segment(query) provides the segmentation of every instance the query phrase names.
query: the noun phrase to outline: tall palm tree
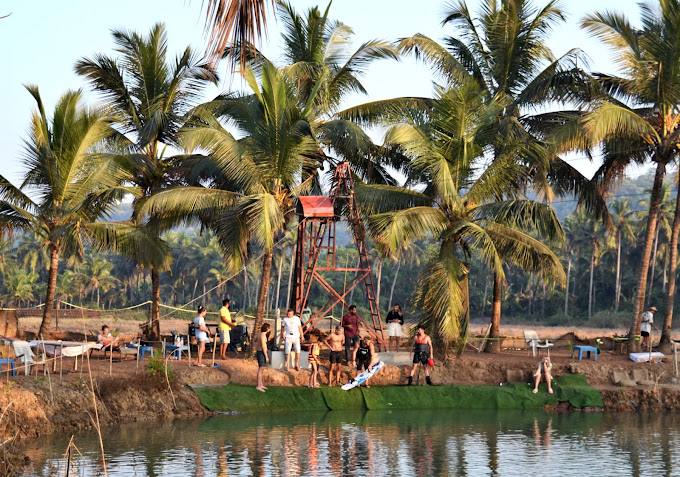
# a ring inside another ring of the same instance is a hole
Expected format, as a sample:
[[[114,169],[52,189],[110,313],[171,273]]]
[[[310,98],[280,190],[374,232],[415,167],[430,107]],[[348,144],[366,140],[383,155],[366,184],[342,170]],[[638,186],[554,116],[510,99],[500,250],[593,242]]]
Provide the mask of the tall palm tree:
[[[110,273],[113,268],[112,264],[100,256],[94,255],[89,257],[85,260],[83,272],[86,278],[85,288],[90,290],[92,294],[92,302],[96,292],[96,302],[98,308],[101,302],[100,297],[100,293],[103,289],[105,293],[119,283],[119,280]]]
[[[680,2],[676,0],[660,0],[640,5],[640,28],[636,28],[625,15],[608,11],[588,15],[582,21],[582,27],[612,48],[615,61],[621,72],[619,76],[598,73],[594,74],[611,97],[598,103],[591,113],[584,118],[583,124],[587,140],[593,144],[601,144],[604,154],[604,164],[597,176],[604,182],[619,176],[628,164],[651,160],[656,166],[640,263],[630,333],[632,350],[638,349],[642,311],[644,307],[648,273],[661,200],[661,190],[667,165],[677,158],[680,115],[680,77],[676,66],[680,63]]]
[[[671,331],[673,316],[677,270],[678,252],[678,245],[680,234],[680,186],[676,194],[676,198],[674,215],[672,225],[670,241],[669,245],[670,249],[669,258],[669,279],[668,286],[665,292],[664,323],[663,322],[662,334],[660,342],[660,351],[664,353],[670,353],[671,349]]]
[[[295,216],[293,204],[297,196],[307,191],[321,162],[316,141],[312,133],[309,120],[313,96],[303,108],[298,100],[294,84],[284,73],[266,60],[262,67],[259,82],[252,69],[248,68],[244,76],[252,92],[248,95],[227,95],[197,109],[192,125],[183,132],[183,145],[188,151],[199,150],[207,151],[208,156],[196,162],[194,167],[214,170],[211,176],[224,178],[223,188],[214,189],[198,186],[169,189],[158,193],[145,204],[143,211],[168,217],[196,217],[215,230],[233,272],[241,270],[254,253],[261,251],[262,257],[260,284],[257,300],[255,330],[263,324],[266,300],[270,282],[274,245],[288,229]],[[224,128],[219,119],[234,125],[243,134],[239,140]]]
[[[495,102],[487,103],[476,84],[472,83],[441,92],[428,115],[413,115],[406,110],[400,122],[389,129],[386,140],[399,146],[410,159],[416,179],[425,181],[426,186],[423,192],[385,185],[364,187],[361,199],[364,209],[372,214],[368,221],[371,233],[385,243],[389,250],[395,250],[432,234],[439,245],[438,256],[428,264],[420,277],[415,292],[415,305],[432,334],[445,344],[458,337],[464,337],[469,313],[469,296],[467,288],[468,260],[473,250],[478,251],[497,276],[504,280],[503,259],[529,269],[547,269],[549,274],[563,281],[564,272],[558,259],[548,246],[523,231],[534,228],[548,238],[562,237],[562,228],[550,207],[521,197],[523,168],[516,161],[523,145],[508,146],[505,153],[484,169],[484,152],[495,136],[493,124],[502,105]],[[498,329],[500,315],[496,315],[494,322]]]
[[[611,204],[612,219],[615,227],[616,247],[616,271],[615,294],[615,311],[618,312],[621,294],[621,252],[622,244],[624,239],[634,244],[635,238],[632,221],[636,212],[630,206],[630,199],[626,199],[622,200],[614,199]]]
[[[552,200],[553,196],[575,192],[579,198],[599,210],[606,209],[602,200],[598,198],[589,180],[556,155],[555,149],[547,139],[552,137],[551,128],[563,121],[564,117],[579,116],[577,111],[545,112],[554,109],[555,104],[581,107],[595,94],[591,78],[578,65],[579,60],[584,64],[580,50],[571,50],[560,57],[555,57],[546,45],[548,34],[564,20],[565,16],[556,0],[549,1],[543,7],[536,7],[532,0],[484,0],[478,14],[473,14],[464,0],[457,0],[449,4],[443,23],[454,25],[457,36],[446,37],[443,45],[421,34],[400,40],[402,52],[412,54],[429,64],[450,86],[473,81],[487,98],[505,104],[498,112],[496,123],[499,140],[489,152],[492,158],[503,154],[503,142],[521,140],[531,144],[519,160],[531,170],[532,187],[547,199]]]
[[[120,184],[131,178],[115,156],[103,152],[106,142],[114,139],[118,133],[111,127],[111,117],[96,109],[86,109],[82,104],[82,94],[78,91],[68,91],[59,100],[49,120],[37,87],[28,85],[28,90],[36,101],[37,109],[33,114],[30,127],[30,136],[25,145],[25,173],[20,187],[16,187],[0,175],[0,226],[25,230],[40,236],[40,245],[48,250],[50,259],[44,311],[39,333],[46,335],[50,328],[60,256],[83,258],[84,243],[89,242],[97,248],[113,247],[128,252],[138,252],[152,245],[140,246],[146,234],[128,224],[109,224],[98,222],[102,218],[106,218],[120,198],[131,191]]]
[[[168,147],[177,145],[177,132],[184,122],[184,115],[198,103],[203,88],[217,78],[206,67],[199,65],[198,59],[188,46],[173,62],[168,56],[167,35],[163,24],[155,24],[147,36],[141,36],[137,33],[117,30],[112,33],[119,57],[115,58],[100,54],[95,55],[92,59],[85,58],[76,62],[75,71],[89,80],[94,89],[101,93],[119,117],[118,126],[133,144],[127,157],[131,174],[130,182],[138,191],[135,203],[136,208],[151,194],[174,184],[182,183],[182,170],[176,166],[176,158],[167,155]],[[151,339],[160,339],[160,274],[164,266],[150,266],[152,283],[152,301],[149,325]],[[152,215],[147,228],[160,236],[162,229],[154,227]],[[142,223],[147,217],[136,213],[133,217],[136,223]]]
[[[366,90],[360,79],[375,60],[388,59],[395,60],[399,58],[398,50],[387,40],[369,40],[355,49],[352,41],[353,31],[349,26],[329,18],[331,1],[323,12],[317,7],[310,8],[303,14],[298,13],[289,1],[278,1],[278,14],[284,28],[283,35],[284,48],[281,67],[295,84],[298,100],[303,108],[313,95],[310,122],[320,146],[328,153],[326,159],[332,167],[338,158],[349,162],[354,172],[363,180],[372,182],[393,183],[387,165],[400,169],[403,165],[404,157],[396,152],[385,149],[373,143],[369,135],[355,123],[345,118],[339,108],[350,93],[367,94]],[[263,56],[259,54],[249,62],[257,72],[263,60]]]

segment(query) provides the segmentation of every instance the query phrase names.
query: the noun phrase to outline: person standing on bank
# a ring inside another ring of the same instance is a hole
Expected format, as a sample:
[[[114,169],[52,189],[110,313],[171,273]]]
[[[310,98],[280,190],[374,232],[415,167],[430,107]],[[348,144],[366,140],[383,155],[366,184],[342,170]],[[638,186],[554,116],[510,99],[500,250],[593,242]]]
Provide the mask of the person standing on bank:
[[[284,370],[288,371],[289,365],[289,361],[291,349],[295,352],[295,369],[299,371],[299,363],[301,347],[300,346],[300,340],[303,334],[301,322],[299,317],[295,315],[294,309],[288,308],[287,317],[282,320],[281,332],[284,337],[284,353],[285,357],[284,366]]]
[[[205,307],[199,306],[197,310],[197,315],[194,320],[194,325],[195,335],[198,345],[198,351],[197,360],[194,364],[195,366],[204,367],[206,366],[202,362],[202,357],[206,347],[206,343],[210,341],[209,336],[210,332],[205,322],[205,318],[207,311]]]
[[[431,339],[425,332],[424,325],[419,325],[417,329],[417,333],[414,340],[412,349],[413,363],[410,375],[408,378],[408,385],[413,385],[413,377],[418,366],[424,366],[426,374],[426,381],[428,385],[433,385],[430,376],[429,364],[431,359],[433,361],[433,348]]]
[[[230,300],[225,298],[222,302],[223,305],[219,312],[220,320],[218,327],[220,339],[220,353],[219,355],[220,359],[226,359],[226,351],[230,341],[230,332],[232,327],[236,326],[236,323],[232,321],[229,309],[230,305]]]
[[[401,336],[402,338],[402,325],[404,324],[403,311],[399,304],[395,304],[392,310],[387,315],[386,320],[388,324],[389,350],[393,350],[396,343],[396,351],[399,351]]]
[[[655,330],[659,329],[654,325],[653,318],[653,314],[658,311],[656,307],[652,306],[648,310],[644,312],[642,316],[641,329],[641,334],[642,340],[643,350],[647,351],[651,351],[651,336],[650,336],[652,326]]]
[[[353,349],[359,341],[359,317],[356,312],[356,305],[351,305],[348,310],[349,312],[342,317],[341,324],[344,330],[345,342],[345,356],[348,363],[349,364]]]
[[[264,368],[269,362],[267,346],[269,335],[270,325],[266,323],[262,325],[259,335],[255,341],[255,346],[256,356],[258,364],[257,383],[256,390],[264,392],[268,389],[264,384]]]
[[[329,383],[329,387],[333,387],[335,381],[339,385],[341,384],[340,380],[341,370],[341,360],[342,350],[345,343],[345,339],[342,333],[342,328],[339,324],[335,329],[334,333],[328,335],[328,336],[324,342],[330,349],[330,360]]]

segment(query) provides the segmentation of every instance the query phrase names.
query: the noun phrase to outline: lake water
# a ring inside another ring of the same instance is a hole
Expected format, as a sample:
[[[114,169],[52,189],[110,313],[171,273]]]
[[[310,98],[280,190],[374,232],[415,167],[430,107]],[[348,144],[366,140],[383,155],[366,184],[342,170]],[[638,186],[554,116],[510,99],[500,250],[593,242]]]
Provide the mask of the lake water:
[[[675,415],[636,414],[630,415],[576,413],[556,416],[542,412],[476,411],[434,411],[348,412],[335,412],[224,416],[203,420],[177,420],[171,423],[146,423],[126,425],[105,431],[104,443],[108,476],[193,476],[202,477],[278,475],[292,476],[365,475],[453,476],[514,475],[615,475],[619,476],[680,475],[680,419]],[[33,461],[24,476],[64,476],[66,468],[65,454],[70,434],[33,441],[25,451]],[[103,475],[98,437],[94,432],[75,434],[71,476]]]

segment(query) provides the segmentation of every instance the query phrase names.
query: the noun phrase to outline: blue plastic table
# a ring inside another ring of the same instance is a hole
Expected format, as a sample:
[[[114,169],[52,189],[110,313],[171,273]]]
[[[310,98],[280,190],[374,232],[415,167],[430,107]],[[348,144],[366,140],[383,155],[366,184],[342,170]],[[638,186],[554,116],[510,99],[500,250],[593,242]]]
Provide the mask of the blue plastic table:
[[[12,376],[15,376],[15,364],[14,359],[0,359],[0,367],[4,364],[10,365],[11,367],[11,372]]]
[[[591,346],[582,346],[578,345],[573,347],[572,356],[573,357],[575,351],[578,351],[578,357],[579,361],[582,360],[583,353],[585,352],[587,353],[587,357],[589,360],[592,352],[594,352],[594,356],[596,361],[598,360],[598,348]]]
[[[149,346],[130,346],[128,347],[135,348],[139,348],[139,356],[141,360],[144,360],[145,356],[145,354],[148,352],[152,358],[153,354],[153,347]]]

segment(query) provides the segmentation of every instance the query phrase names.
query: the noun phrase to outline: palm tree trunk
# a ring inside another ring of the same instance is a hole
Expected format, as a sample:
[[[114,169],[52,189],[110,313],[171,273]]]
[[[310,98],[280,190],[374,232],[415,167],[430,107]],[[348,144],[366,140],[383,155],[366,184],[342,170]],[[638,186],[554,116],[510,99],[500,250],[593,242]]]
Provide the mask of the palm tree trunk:
[[[615,312],[618,312],[620,300],[621,286],[620,268],[621,248],[621,232],[620,228],[617,232],[617,249],[616,272],[615,299]]]
[[[273,252],[269,251],[265,251],[263,258],[262,271],[260,285],[257,302],[256,317],[254,328],[255,331],[260,330],[264,321],[267,296],[270,280],[272,264]]]
[[[500,353],[501,349],[500,334],[502,288],[502,279],[494,272],[493,287],[493,296],[491,328],[490,329],[489,336],[490,340],[485,347],[485,351],[489,353]]]
[[[668,283],[668,279],[667,275],[669,264],[669,253],[670,255],[669,247],[666,247],[666,249],[664,255],[663,277],[662,284],[662,292],[665,295],[667,288]]]
[[[248,275],[247,268],[244,264],[243,271],[244,286],[243,291],[243,307],[245,311],[248,307],[249,303],[248,302]]]
[[[546,294],[546,286],[545,277],[542,277],[542,292],[541,315],[541,320],[545,319],[545,314]]]
[[[592,316],[593,294],[593,283],[594,273],[595,251],[595,247],[594,247],[591,255],[590,266],[589,294],[588,305],[588,318],[590,319]]]
[[[148,334],[147,338],[152,341],[160,341],[160,285],[160,273],[155,267],[151,269],[152,292],[151,312],[149,318]]]
[[[657,220],[657,225],[651,259],[651,268],[649,282],[649,288],[646,299],[647,307],[650,304],[655,272],[655,266],[657,259],[657,250],[660,230],[659,223]]]
[[[570,253],[568,253],[567,266],[566,283],[565,298],[564,309],[564,313],[567,317],[568,315],[569,289],[572,264],[572,258]]]
[[[388,307],[393,305],[393,298],[395,287],[399,273],[400,269],[401,261],[399,258],[397,261],[397,267],[395,273],[394,279],[393,279],[390,291]]]
[[[376,277],[377,281],[376,292],[376,305],[377,309],[380,309],[380,304],[379,306],[380,299],[382,272],[384,261],[382,258],[379,258],[377,266],[377,272]]]
[[[675,210],[671,235],[670,248],[669,280],[665,296],[664,321],[660,344],[660,351],[666,354],[670,353],[671,335],[676,282],[676,278],[678,254],[678,244],[680,233],[680,188],[677,193]]]
[[[282,253],[280,258],[279,261],[277,273],[277,280],[276,297],[276,301],[274,307],[275,309],[280,307],[280,303],[279,301],[280,297],[281,278],[282,272],[282,268],[284,260],[284,254]]]
[[[291,293],[291,289],[293,277],[293,273],[295,260],[295,256],[296,252],[294,250],[291,254],[291,258],[289,272],[287,291],[286,298],[287,302],[284,306],[286,309],[294,305],[292,301]]]
[[[59,252],[58,248],[53,245],[49,245],[50,257],[50,266],[48,274],[48,280],[46,292],[45,302],[43,310],[43,315],[41,325],[39,329],[38,337],[43,336],[45,338],[50,327],[52,311],[56,290],[56,286],[58,270]]]
[[[481,314],[483,316],[485,316],[486,302],[488,294],[489,275],[485,273],[485,283],[483,296]]]
[[[661,190],[665,173],[665,163],[662,161],[658,161],[654,181],[651,194],[647,225],[638,275],[638,281],[633,311],[633,317],[629,334],[629,349],[633,352],[639,351],[640,345],[639,341],[640,333],[641,321],[645,298],[645,294],[647,282],[647,274],[649,267],[655,230],[658,217],[659,209],[661,198]]]

